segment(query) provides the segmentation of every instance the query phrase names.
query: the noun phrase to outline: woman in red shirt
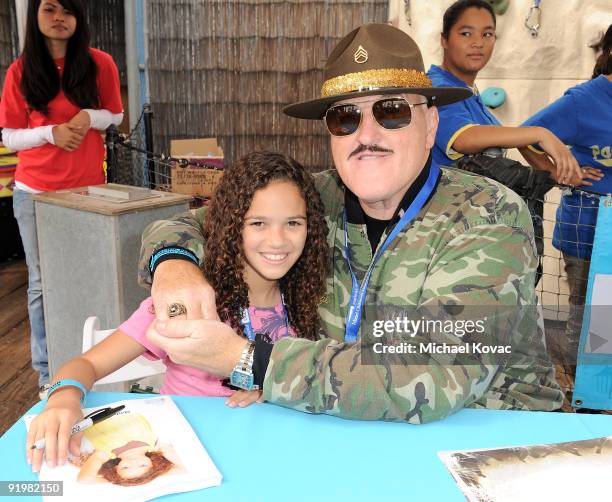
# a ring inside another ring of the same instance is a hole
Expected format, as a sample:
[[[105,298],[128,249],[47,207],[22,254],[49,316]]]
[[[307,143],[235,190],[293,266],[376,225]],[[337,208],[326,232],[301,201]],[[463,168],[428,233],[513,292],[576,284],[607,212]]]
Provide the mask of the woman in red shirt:
[[[3,143],[10,149],[18,151],[19,160],[16,172],[13,205],[24,247],[29,274],[28,307],[32,333],[31,337],[32,365],[38,373],[41,398],[45,393],[49,378],[36,226],[32,193],[104,183],[105,179],[103,168],[104,148],[100,132],[112,124],[118,125],[122,121],[123,113],[117,67],[109,54],[89,47],[89,33],[81,0],[29,0],[25,41],[22,55],[8,69],[0,102],[0,125]]]

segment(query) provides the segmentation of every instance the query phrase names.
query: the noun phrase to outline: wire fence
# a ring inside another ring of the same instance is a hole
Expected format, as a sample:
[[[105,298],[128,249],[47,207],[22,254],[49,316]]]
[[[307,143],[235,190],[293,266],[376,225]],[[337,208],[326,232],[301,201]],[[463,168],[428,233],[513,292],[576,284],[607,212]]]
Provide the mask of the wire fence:
[[[106,133],[107,167],[107,181],[122,184],[141,187],[145,187],[162,191],[172,191],[172,168],[201,168],[222,170],[222,168],[211,163],[186,158],[174,157],[166,153],[157,153],[152,151],[152,122],[153,114],[149,105],[145,105],[136,124],[129,134],[120,134],[115,126],[111,126]],[[194,199],[191,204],[192,208],[200,206],[208,202],[208,197],[193,195]]]
[[[326,57],[345,34],[364,23],[384,23],[388,20],[389,0],[182,0],[178,2],[163,0],[148,0],[146,4],[147,71],[151,104],[157,118],[152,137],[156,150],[166,148],[172,138],[216,137],[224,150],[226,159],[234,160],[255,149],[292,151],[295,157],[321,171],[329,160],[329,144],[323,122],[298,123],[280,112],[285,105],[299,101],[305,96],[314,96],[320,91]]]

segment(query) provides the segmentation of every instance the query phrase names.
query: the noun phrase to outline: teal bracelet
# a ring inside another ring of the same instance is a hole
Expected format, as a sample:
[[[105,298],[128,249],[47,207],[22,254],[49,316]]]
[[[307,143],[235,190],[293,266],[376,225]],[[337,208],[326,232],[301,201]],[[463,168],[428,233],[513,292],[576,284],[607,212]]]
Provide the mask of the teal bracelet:
[[[75,380],[69,379],[63,379],[65,380],[60,380],[51,386],[48,391],[47,399],[51,396],[53,392],[63,387],[70,386],[77,387],[82,392],[81,403],[83,402],[88,392],[84,385],[80,382]]]

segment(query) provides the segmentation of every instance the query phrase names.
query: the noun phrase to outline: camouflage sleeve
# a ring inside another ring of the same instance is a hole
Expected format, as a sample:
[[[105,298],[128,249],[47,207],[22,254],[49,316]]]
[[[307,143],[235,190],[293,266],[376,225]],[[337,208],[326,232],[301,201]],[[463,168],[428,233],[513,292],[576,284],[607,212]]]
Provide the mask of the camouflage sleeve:
[[[311,413],[324,413],[353,419],[402,421],[419,424],[441,419],[476,401],[486,393],[499,370],[498,365],[466,360],[463,364],[447,363],[433,356],[424,361],[422,356],[402,355],[399,364],[363,364],[367,344],[338,342],[327,337],[317,341],[284,338],[275,344],[264,381],[264,397],[267,401]],[[429,264],[417,266],[427,270],[420,302],[424,307],[449,303],[457,305],[501,305],[514,306],[523,302],[533,302],[533,282],[536,262],[532,238],[524,228],[502,224],[484,224],[474,226],[455,236],[434,256]],[[420,273],[407,270],[407,277]]]
[[[201,262],[204,252],[204,240],[202,230],[207,207],[205,207],[179,214],[171,219],[167,220],[159,220],[152,223],[145,228],[142,238],[138,277],[139,285],[152,285],[152,279],[149,267],[151,256],[157,251],[163,248],[173,246],[180,246],[193,252]]]

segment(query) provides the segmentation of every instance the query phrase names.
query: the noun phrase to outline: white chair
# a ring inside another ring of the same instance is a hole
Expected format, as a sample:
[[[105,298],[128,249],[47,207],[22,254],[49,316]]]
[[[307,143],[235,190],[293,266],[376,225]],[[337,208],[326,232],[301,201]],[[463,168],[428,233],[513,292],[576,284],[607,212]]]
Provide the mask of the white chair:
[[[141,379],[147,377],[165,373],[166,369],[165,365],[159,360],[155,361],[148,360],[144,356],[140,356],[126,365],[96,382],[96,385],[117,383]],[[99,317],[93,316],[88,318],[85,322],[83,330],[83,340],[82,351],[85,352],[115,331],[114,329],[104,330],[99,330]]]

